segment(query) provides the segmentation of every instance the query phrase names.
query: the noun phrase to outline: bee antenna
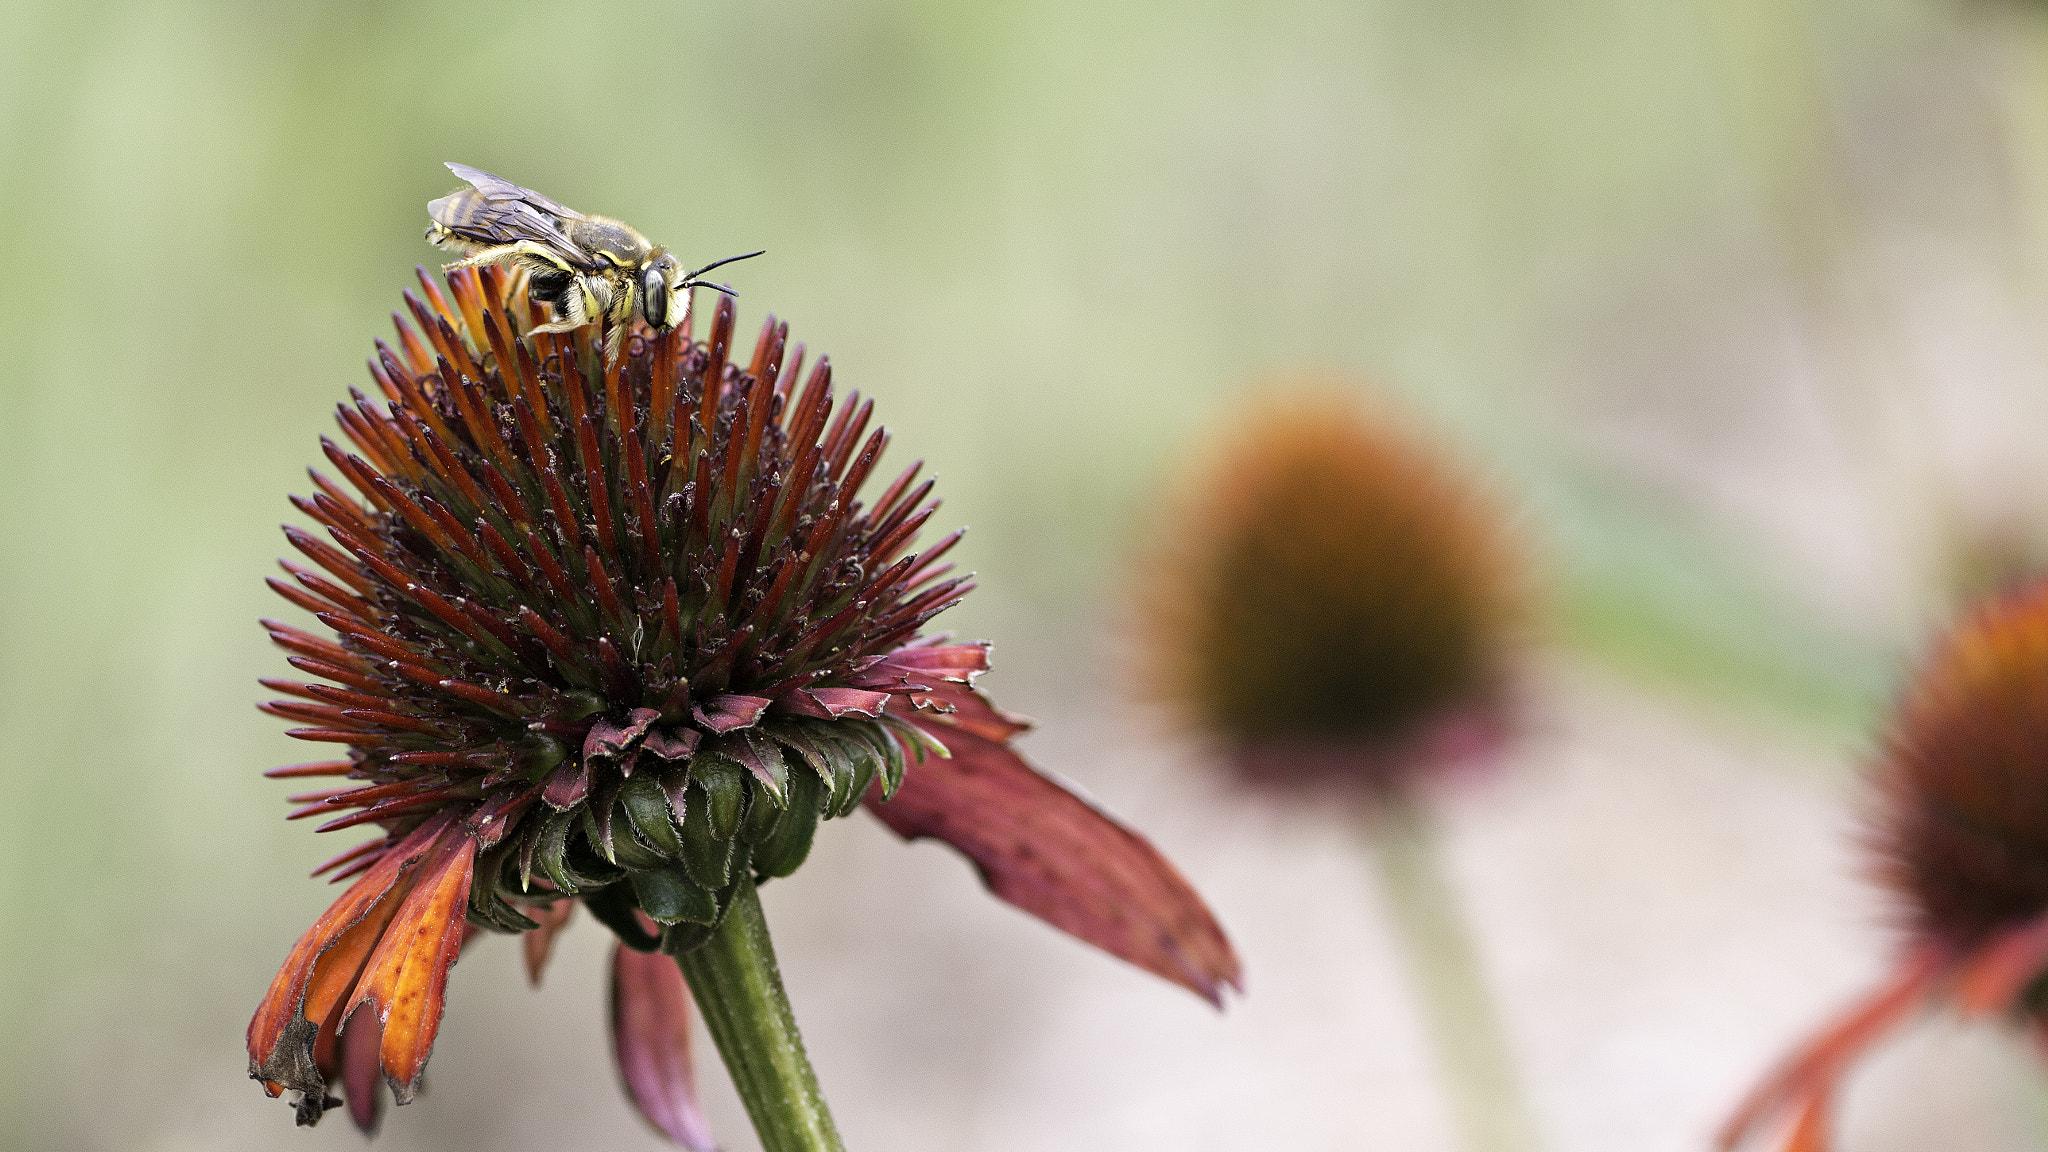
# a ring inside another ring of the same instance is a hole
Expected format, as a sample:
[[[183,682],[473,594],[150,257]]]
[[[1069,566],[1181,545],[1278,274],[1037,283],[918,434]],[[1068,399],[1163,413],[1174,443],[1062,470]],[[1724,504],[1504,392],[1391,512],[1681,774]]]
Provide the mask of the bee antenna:
[[[725,265],[765,254],[765,250],[758,250],[747,254],[730,257],[708,264],[688,274],[686,281],[695,282],[696,278],[709,271]]]
[[[737,300],[737,293],[728,286],[707,281],[689,280],[683,285],[685,289],[700,286],[709,288]]]

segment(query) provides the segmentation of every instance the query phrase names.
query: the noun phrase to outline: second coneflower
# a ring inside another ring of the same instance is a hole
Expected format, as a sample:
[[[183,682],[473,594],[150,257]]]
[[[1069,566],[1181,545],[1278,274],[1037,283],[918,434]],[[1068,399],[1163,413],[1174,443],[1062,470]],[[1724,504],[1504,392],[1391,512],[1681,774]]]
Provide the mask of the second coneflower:
[[[2038,583],[1991,600],[1964,618],[1936,648],[1907,689],[1875,770],[1870,832],[1876,873],[1899,898],[1904,938],[1892,976],[1799,1048],[1752,1092],[1720,1134],[1720,1147],[1731,1150],[1775,1121],[1785,1121],[1781,1146],[1787,1152],[1816,1152],[1827,1147],[1834,1094],[1857,1058],[1918,1011],[1944,1007],[1966,1018],[2003,1018],[2025,1027],[2048,1047],[2048,833],[2048,583]]]
[[[1380,792],[1402,789],[1427,767],[1491,745],[1505,728],[1507,680],[1521,604],[1522,568],[1501,518],[1476,486],[1413,435],[1325,388],[1301,395],[1271,394],[1222,428],[1209,459],[1181,498],[1181,512],[1144,579],[1142,656],[1154,694],[1251,777],[1278,782],[1322,782]]]
[[[1268,393],[1223,423],[1143,577],[1139,654],[1153,695],[1243,777],[1267,793],[1353,796],[1435,1038],[1437,1055],[1467,1147],[1475,1150],[1531,1149],[1536,1143],[1478,966],[1439,863],[1417,787],[1432,770],[1481,758],[1507,734],[1524,574],[1506,524],[1482,491],[1440,452],[1348,396],[1312,381]]]
[[[326,630],[268,625],[305,679],[265,681],[287,697],[264,706],[344,756],[271,773],[337,782],[292,798],[325,829],[374,832],[318,870],[353,883],[295,944],[248,1027],[249,1072],[273,1095],[294,1091],[302,1124],[342,1101],[366,1130],[377,1122],[380,1080],[404,1103],[417,1091],[442,1015],[450,969],[473,933],[525,933],[534,970],[576,902],[616,933],[612,1001],[614,1050],[628,1094],[658,1129],[692,1148],[710,1148],[689,1069],[687,1009],[694,998],[769,1152],[840,1146],[780,983],[755,886],[798,869],[821,822],[866,806],[903,837],[938,836],[971,857],[996,895],[1213,1001],[1238,978],[1237,960],[1201,900],[1145,841],[1029,767],[1007,744],[1024,726],[971,687],[988,662],[987,645],[943,643],[920,630],[969,589],[943,560],[958,534],[912,551],[936,505],[915,464],[863,500],[889,437],[869,427],[873,402],[835,404],[827,362],[803,374],[804,352],[771,317],[746,365],[730,362],[734,308],[721,296],[705,342],[693,342],[689,326],[628,335],[622,358],[608,362],[588,336],[533,332],[546,319],[519,278],[486,267],[427,278],[370,365],[380,402],[359,395],[338,414],[351,448],[324,444],[335,478],[314,472],[315,495],[293,501],[328,537],[286,529],[305,559],[272,585]]]

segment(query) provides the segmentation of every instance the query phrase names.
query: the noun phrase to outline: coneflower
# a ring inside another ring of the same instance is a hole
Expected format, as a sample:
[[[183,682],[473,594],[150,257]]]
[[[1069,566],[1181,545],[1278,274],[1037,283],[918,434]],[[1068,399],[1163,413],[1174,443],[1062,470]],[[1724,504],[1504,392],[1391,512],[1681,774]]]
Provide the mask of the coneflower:
[[[1431,770],[1484,759],[1505,741],[1524,569],[1502,517],[1473,483],[1423,440],[1370,412],[1331,381],[1291,380],[1257,398],[1221,427],[1143,574],[1138,653],[1151,693],[1183,727],[1265,794],[1294,793],[1355,804],[1437,1045],[1440,1064],[1466,1144],[1473,1149],[1527,1149],[1536,1143],[1483,979],[1438,858],[1419,793]]]
[[[996,895],[1213,1001],[1238,978],[1237,960],[1203,903],[1147,843],[1026,765],[1007,744],[1025,726],[972,688],[989,648],[924,637],[922,628],[970,587],[944,560],[960,533],[912,551],[937,502],[915,463],[862,502],[889,439],[858,394],[836,405],[827,361],[804,373],[805,353],[770,316],[747,364],[730,362],[735,310],[722,296],[703,343],[690,327],[631,333],[624,356],[609,366],[588,337],[531,332],[547,318],[519,278],[490,266],[420,281],[369,366],[377,398],[357,392],[337,413],[349,446],[322,441],[333,475],[313,472],[314,495],[292,500],[327,536],[285,528],[303,558],[270,583],[325,630],[266,623],[305,680],[265,680],[295,737],[344,749],[342,758],[274,770],[272,776],[336,781],[291,798],[323,831],[362,827],[376,833],[316,870],[353,883],[294,947],[248,1027],[251,1074],[273,1095],[294,1091],[301,1124],[343,1099],[366,1131],[377,1122],[380,1077],[402,1104],[416,1093],[442,1014],[449,969],[473,933],[525,933],[532,973],[576,902],[619,936],[612,989],[615,1051],[629,1095],[657,1128],[688,1147],[711,1148],[689,1072],[686,1011],[693,995],[769,1150],[839,1147],[776,972],[755,885],[801,865],[820,823],[867,805],[902,836],[939,836],[970,856]]]
[[[1967,1018],[2004,1017],[2048,1045],[2048,1016],[2041,977],[2048,972],[2048,583],[2036,583],[1984,603],[1962,619],[1935,648],[1905,692],[1872,777],[1869,841],[1875,874],[1897,897],[1903,939],[1890,977],[1799,1048],[1752,1092],[1720,1134],[1720,1148],[1732,1149],[1776,1120],[1786,1121],[1781,1147],[1789,1152],[1815,1152],[1828,1146],[1833,1095],[1857,1058],[1915,1013],[1941,1007]]]
[[[1185,492],[1164,544],[1144,576],[1140,653],[1148,686],[1184,726],[1212,741],[1229,761],[1256,779],[1398,791],[1432,764],[1491,745],[1505,728],[1505,694],[1524,575],[1499,515],[1478,489],[1419,440],[1316,381],[1271,392],[1222,429],[1209,459]]]

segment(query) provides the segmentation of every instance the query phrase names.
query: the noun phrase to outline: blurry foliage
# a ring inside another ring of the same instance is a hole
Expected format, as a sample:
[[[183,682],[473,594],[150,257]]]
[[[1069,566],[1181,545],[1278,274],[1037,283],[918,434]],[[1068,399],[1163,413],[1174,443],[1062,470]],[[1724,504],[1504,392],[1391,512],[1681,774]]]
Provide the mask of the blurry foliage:
[[[833,358],[843,383],[884,397],[902,462],[925,455],[950,494],[946,521],[974,524],[962,557],[986,575],[954,626],[1016,637],[999,657],[1058,660],[1119,580],[1119,563],[1189,434],[1270,370],[1325,366],[1385,382],[1527,492],[1531,535],[1549,541],[1561,640],[1678,685],[1761,701],[1849,732],[1882,687],[1897,632],[1840,619],[1698,508],[1582,456],[1573,435],[1585,289],[1754,213],[1828,164],[1829,109],[1902,60],[1945,45],[1952,7],[1898,0],[1667,4],[1308,0],[1230,5],[781,0],[762,5],[140,2],[10,6],[0,22],[0,236],[14,269],[0,285],[0,823],[0,1033],[8,1036],[0,1143],[58,1146],[98,1085],[145,1081],[181,1037],[237,1020],[318,892],[256,862],[309,866],[332,848],[277,820],[283,806],[254,773],[292,753],[248,704],[279,666],[253,620],[287,611],[260,587],[303,469],[418,260],[425,201],[453,187],[442,160],[480,164],[577,207],[621,216],[695,260],[766,246],[770,255],[735,272],[745,332],[772,306]],[[91,1020],[156,1024],[112,1055]],[[214,975],[203,995],[171,994],[161,982],[200,968]],[[137,975],[131,949],[147,938],[156,971]]]

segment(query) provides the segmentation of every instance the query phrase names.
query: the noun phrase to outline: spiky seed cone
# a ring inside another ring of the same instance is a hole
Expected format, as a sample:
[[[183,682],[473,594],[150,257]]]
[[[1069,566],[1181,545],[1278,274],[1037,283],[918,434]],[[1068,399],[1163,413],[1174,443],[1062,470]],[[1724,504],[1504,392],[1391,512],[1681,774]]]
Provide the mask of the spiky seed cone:
[[[1145,572],[1140,648],[1150,689],[1191,727],[1223,744],[1239,764],[1262,775],[1349,773],[1386,786],[1429,759],[1417,745],[1438,722],[1459,718],[1490,726],[1520,606],[1521,571],[1498,514],[1438,456],[1335,391],[1312,384],[1258,399],[1226,431],[1182,499],[1165,543]]]
[[[850,813],[877,779],[885,796],[935,741],[906,717],[988,707],[965,684],[986,665],[986,647],[918,645],[919,628],[969,590],[942,560],[958,533],[919,555],[907,550],[936,505],[912,464],[869,505],[857,499],[889,440],[857,395],[835,411],[825,360],[798,386],[805,354],[771,316],[747,366],[729,362],[734,309],[722,295],[704,344],[680,330],[633,334],[621,362],[608,369],[587,336],[528,335],[545,318],[518,280],[487,267],[449,274],[446,289],[425,275],[370,368],[384,405],[358,394],[338,415],[353,450],[322,441],[341,483],[314,472],[315,495],[293,500],[333,541],[285,529],[312,567],[287,562],[275,589],[333,631],[328,637],[272,621],[270,634],[309,681],[265,680],[288,697],[262,707],[299,724],[293,737],[344,746],[347,758],[278,770],[272,776],[345,778],[342,784],[293,797],[326,830],[371,825],[379,834],[324,866],[366,893],[339,903],[307,936],[251,1025],[252,1073],[272,1087],[304,1091],[316,1119],[335,1063],[334,1032],[356,1003],[375,1003],[384,1017],[383,1067],[404,1100],[430,1047],[444,978],[464,923],[524,932],[553,900],[576,896],[631,946],[682,953],[710,936],[742,875],[786,876],[804,860],[818,821]],[[332,956],[357,964],[374,943],[361,980],[334,975]],[[398,936],[432,942],[396,952]]]
[[[1991,599],[1965,615],[1929,654],[1904,693],[1876,767],[1868,833],[1877,872],[1898,897],[1906,936],[1892,975],[1783,1059],[1743,1100],[1719,1133],[1719,1148],[1734,1149],[1778,1122],[1785,1150],[1827,1149],[1834,1093],[1859,1056],[1927,1006],[1945,1007],[1966,1018],[2002,1016],[2026,1025],[2043,1051],[2048,1051],[2048,1004],[2042,978],[2048,971],[2048,582],[2037,582]]]
[[[2048,912],[2048,583],[2037,583],[1991,601],[1965,618],[1924,663],[1904,697],[1876,774],[1877,801],[1871,820],[1879,873],[1902,897],[1912,931],[1923,939],[1963,950],[2002,929]]]

